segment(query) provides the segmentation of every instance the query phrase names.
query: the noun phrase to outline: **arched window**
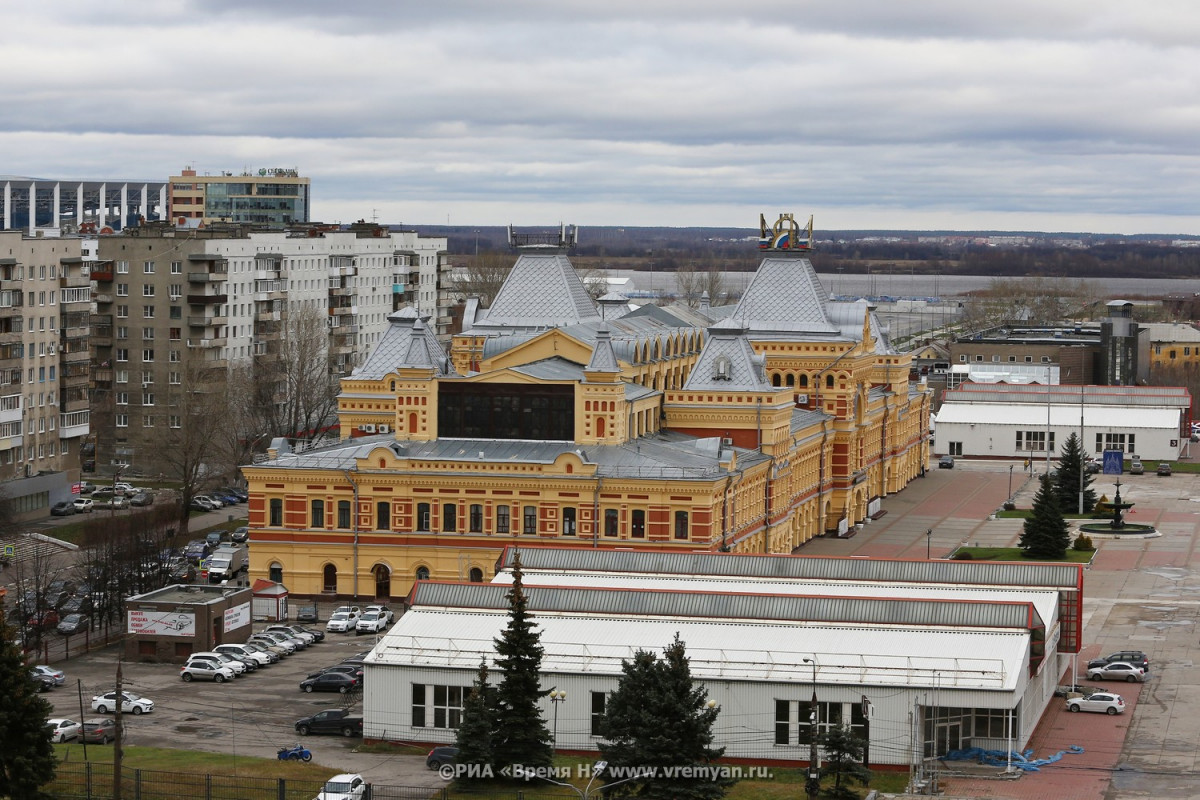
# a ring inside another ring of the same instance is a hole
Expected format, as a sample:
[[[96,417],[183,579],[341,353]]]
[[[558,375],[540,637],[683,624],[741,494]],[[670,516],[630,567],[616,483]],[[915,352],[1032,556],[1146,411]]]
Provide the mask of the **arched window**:
[[[469,578],[470,582],[481,583],[483,582],[483,571],[479,568],[471,568],[469,572]]]
[[[828,374],[826,377],[826,388],[834,388],[834,378],[833,374]]]
[[[786,377],[786,385],[789,387],[795,387],[795,374],[789,373]]]
[[[277,562],[273,562],[269,567],[269,580],[278,583],[283,583],[283,566]]]
[[[799,387],[804,388],[808,387],[808,383],[809,383],[807,374],[802,373],[799,377]]]
[[[422,566],[417,568],[415,575],[417,580],[428,580],[430,577],[430,573],[428,567]]]
[[[326,593],[337,594],[337,567],[333,564],[326,564],[323,569],[323,591]]]
[[[780,387],[782,384],[781,375],[777,373],[772,376],[772,385],[775,387]]]
[[[408,413],[408,433],[412,434],[417,432],[417,421],[418,419],[416,411]]]
[[[395,393],[396,389],[396,382],[397,381],[394,380],[390,381],[390,391]]]
[[[603,438],[606,434],[606,420],[599,416],[596,420],[596,434],[598,438]]]

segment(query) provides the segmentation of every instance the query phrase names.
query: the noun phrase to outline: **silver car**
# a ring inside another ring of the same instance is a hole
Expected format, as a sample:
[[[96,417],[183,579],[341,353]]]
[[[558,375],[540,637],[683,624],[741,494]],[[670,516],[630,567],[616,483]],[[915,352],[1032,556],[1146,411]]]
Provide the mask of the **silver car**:
[[[1126,662],[1114,662],[1101,666],[1089,667],[1087,674],[1089,680],[1097,680],[1101,679],[1112,680],[1124,680],[1128,682],[1145,682],[1146,674],[1143,668]]]

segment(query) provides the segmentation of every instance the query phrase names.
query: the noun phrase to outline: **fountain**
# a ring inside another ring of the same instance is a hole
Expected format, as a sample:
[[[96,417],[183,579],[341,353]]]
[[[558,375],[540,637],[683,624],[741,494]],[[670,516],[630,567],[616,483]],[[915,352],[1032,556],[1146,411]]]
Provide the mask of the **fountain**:
[[[1116,490],[1113,501],[1107,504],[1112,511],[1112,517],[1107,524],[1093,523],[1081,523],[1078,530],[1089,535],[1100,534],[1108,534],[1121,535],[1136,534],[1143,535],[1156,533],[1156,529],[1152,526],[1125,522],[1124,513],[1133,507],[1134,503],[1122,502],[1120,491],[1121,483],[1118,477],[1115,483]]]

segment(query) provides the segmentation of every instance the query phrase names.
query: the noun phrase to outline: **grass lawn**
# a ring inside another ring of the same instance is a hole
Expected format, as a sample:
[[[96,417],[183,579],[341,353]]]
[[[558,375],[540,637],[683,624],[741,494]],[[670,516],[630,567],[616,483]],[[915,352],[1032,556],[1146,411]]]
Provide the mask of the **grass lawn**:
[[[986,547],[961,547],[951,556],[952,560],[958,553],[969,553],[972,560],[1021,561],[1044,561],[1040,559],[1029,559],[1025,558],[1020,548]],[[1068,548],[1066,556],[1062,561],[1069,563],[1089,563],[1096,551],[1078,551]]]
[[[1032,509],[1017,509],[1012,511],[1000,511],[996,512],[996,517],[1003,519],[1027,519],[1032,517]],[[1094,514],[1063,514],[1064,519],[1075,520],[1093,520]]]
[[[129,768],[195,774],[239,775],[272,778],[281,777],[285,778],[298,777],[319,781],[337,773],[336,769],[317,765],[246,756],[236,756],[227,754],[152,747],[126,747],[123,752],[123,765]],[[83,746],[76,742],[55,745],[55,750],[62,762],[83,762]],[[88,744],[88,761],[111,764],[113,752],[112,745]]]

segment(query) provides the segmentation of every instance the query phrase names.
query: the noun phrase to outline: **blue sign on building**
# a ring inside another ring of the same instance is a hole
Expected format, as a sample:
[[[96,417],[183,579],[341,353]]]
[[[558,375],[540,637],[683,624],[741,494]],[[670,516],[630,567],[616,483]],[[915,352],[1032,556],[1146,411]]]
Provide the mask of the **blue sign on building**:
[[[1123,472],[1123,451],[1119,450],[1105,450],[1103,454],[1103,474],[1108,475],[1121,475]]]

